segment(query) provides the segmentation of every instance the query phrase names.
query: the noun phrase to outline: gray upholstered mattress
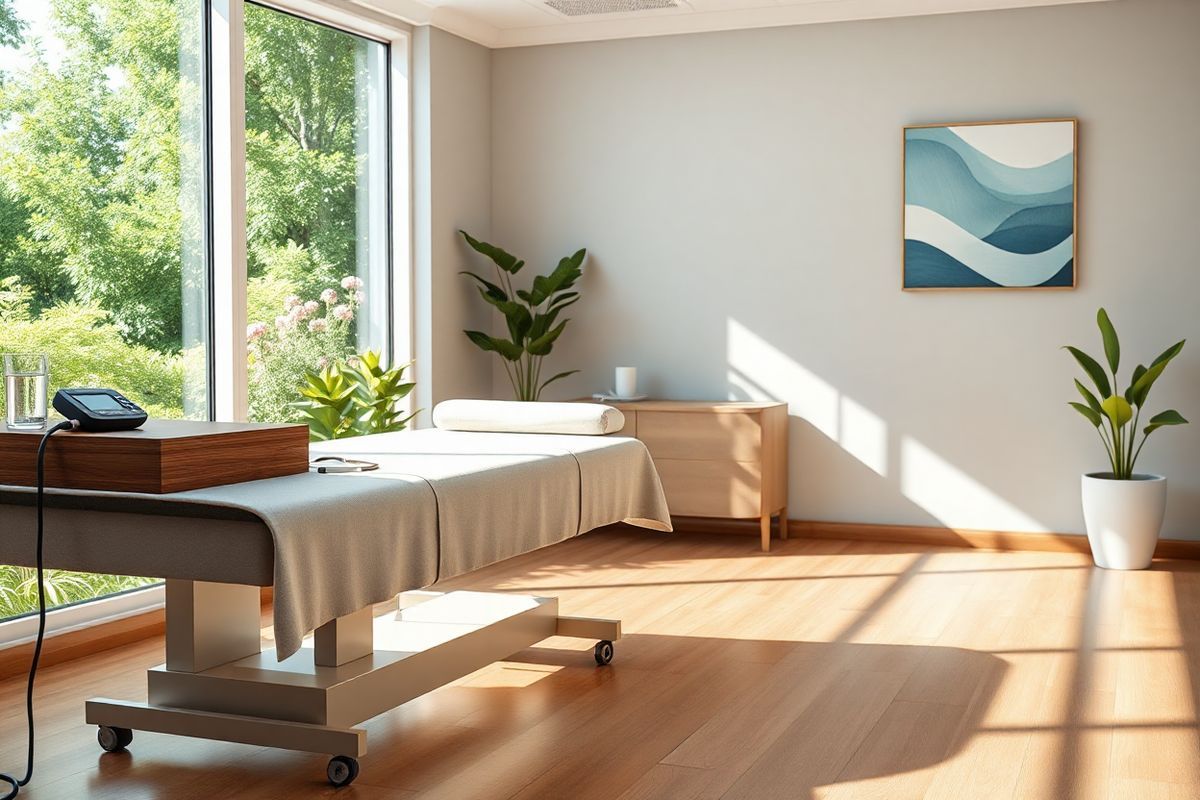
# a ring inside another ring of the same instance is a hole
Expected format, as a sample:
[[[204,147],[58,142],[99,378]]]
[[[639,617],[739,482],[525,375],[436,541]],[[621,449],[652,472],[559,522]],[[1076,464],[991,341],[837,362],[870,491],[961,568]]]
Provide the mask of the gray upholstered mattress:
[[[628,438],[531,434],[494,434],[425,430],[314,444],[314,454],[338,454],[375,461],[382,467],[373,473],[330,475],[304,474],[164,495],[153,495],[53,489],[47,491],[46,563],[51,567],[86,571],[275,586],[275,636],[281,659],[297,649],[304,634],[322,623],[395,595],[622,520],[658,530],[670,530],[669,514],[653,464],[642,442]],[[0,563],[32,565],[34,524],[33,489],[0,486]]]

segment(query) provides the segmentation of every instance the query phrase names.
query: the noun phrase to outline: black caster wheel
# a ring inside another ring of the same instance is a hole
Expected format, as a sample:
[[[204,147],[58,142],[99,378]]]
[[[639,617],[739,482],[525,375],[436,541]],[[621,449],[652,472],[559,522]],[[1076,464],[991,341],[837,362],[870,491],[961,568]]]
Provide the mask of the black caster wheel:
[[[102,725],[98,727],[97,738],[99,744],[104,751],[112,753],[125,751],[133,739],[133,732],[129,729]]]
[[[359,765],[357,759],[347,756],[334,756],[329,762],[327,768],[327,776],[330,783],[335,787],[340,788],[351,784],[359,774]]]
[[[602,640],[595,645],[594,652],[594,656],[596,663],[600,666],[604,666],[608,665],[612,662],[614,654],[614,649],[613,642],[608,640]]]

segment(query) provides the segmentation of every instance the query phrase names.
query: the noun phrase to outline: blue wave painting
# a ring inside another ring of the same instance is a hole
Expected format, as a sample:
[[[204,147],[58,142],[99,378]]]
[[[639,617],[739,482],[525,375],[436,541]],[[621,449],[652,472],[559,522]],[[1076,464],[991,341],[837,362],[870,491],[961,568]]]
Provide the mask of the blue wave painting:
[[[904,288],[909,289],[989,287],[1071,287],[1075,285],[1075,194],[1076,122],[1072,120],[1042,121],[906,128],[905,137]]]

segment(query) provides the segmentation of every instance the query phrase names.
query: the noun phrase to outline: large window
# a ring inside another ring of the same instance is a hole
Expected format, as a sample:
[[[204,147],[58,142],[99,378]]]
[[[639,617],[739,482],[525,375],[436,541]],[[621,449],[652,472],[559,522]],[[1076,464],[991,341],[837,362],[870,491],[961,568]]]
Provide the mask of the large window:
[[[387,47],[380,43],[249,2],[245,7],[247,295],[248,399],[251,420],[288,421],[299,418],[291,405],[297,398],[296,387],[304,373],[367,349],[383,350],[387,343]]]
[[[403,34],[364,11],[360,28],[377,40],[246,0],[0,0],[0,352],[45,352],[51,357],[51,392],[66,385],[117,387],[158,418],[289,420],[305,370],[370,349],[399,358],[391,338],[392,195],[407,162],[390,158],[395,113],[406,114],[398,53]],[[143,585],[146,579],[50,572],[48,581],[52,605],[71,603]],[[37,602],[32,570],[0,565],[0,620],[26,612]],[[274,4],[310,13],[336,12],[307,0],[281,0]],[[336,23],[355,27],[359,18],[337,10]]]
[[[200,18],[201,0],[0,0],[0,280],[2,284],[0,351],[49,353],[52,389],[70,384],[120,387],[157,417],[208,417],[205,340],[207,299],[201,184],[203,175],[202,90]]]
[[[0,0],[0,299],[0,352],[46,352],[51,364],[51,393],[62,386],[107,386],[119,388],[158,417],[209,418],[207,365],[208,269],[205,249],[203,99],[201,0]],[[46,583],[49,602],[60,605],[146,584],[148,579],[49,572]],[[0,565],[0,618],[24,613],[36,605],[37,585],[32,569]]]

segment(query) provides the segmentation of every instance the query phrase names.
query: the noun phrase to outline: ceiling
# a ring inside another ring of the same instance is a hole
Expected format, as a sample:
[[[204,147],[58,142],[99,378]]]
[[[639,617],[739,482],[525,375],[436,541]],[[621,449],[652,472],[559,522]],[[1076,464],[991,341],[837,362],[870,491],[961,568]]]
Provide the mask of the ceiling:
[[[492,48],[501,48],[569,42],[895,17],[1106,1],[1110,0],[352,0],[415,25],[431,25]]]

